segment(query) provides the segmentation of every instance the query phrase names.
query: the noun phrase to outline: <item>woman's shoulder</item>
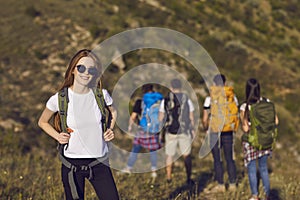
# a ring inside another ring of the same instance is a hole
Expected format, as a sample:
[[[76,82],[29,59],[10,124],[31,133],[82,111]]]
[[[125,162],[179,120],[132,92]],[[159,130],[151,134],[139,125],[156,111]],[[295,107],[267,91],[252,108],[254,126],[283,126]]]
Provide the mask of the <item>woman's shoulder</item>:
[[[58,103],[59,105],[58,100],[58,92],[55,93],[55,94],[50,97],[46,103],[46,107],[52,111],[54,112],[58,111]]]

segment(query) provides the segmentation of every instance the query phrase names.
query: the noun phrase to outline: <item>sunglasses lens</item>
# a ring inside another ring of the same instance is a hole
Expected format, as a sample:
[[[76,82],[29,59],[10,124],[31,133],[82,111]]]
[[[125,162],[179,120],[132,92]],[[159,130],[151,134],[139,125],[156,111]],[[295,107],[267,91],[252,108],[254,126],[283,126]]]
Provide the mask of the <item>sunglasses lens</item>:
[[[93,67],[94,68],[89,68],[88,71],[89,74],[92,75],[96,75],[97,73],[97,69]]]
[[[82,73],[85,72],[86,68],[84,65],[78,65],[77,68],[78,72]]]

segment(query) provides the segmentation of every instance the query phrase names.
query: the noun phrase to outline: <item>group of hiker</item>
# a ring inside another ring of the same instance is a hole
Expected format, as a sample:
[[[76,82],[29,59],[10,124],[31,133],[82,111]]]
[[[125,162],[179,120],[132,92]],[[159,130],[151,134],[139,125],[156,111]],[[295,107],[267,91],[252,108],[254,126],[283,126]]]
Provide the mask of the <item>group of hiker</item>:
[[[104,199],[119,199],[118,191],[109,165],[108,148],[107,142],[113,140],[115,136],[114,129],[117,113],[113,106],[113,100],[106,89],[103,89],[99,77],[102,71],[101,64],[96,54],[87,49],[82,49],[75,54],[70,61],[65,74],[65,78],[62,85],[57,93],[50,97],[42,114],[39,119],[38,124],[45,132],[58,141],[60,158],[62,162],[61,173],[66,199],[84,199],[85,178],[89,180],[99,198]],[[270,184],[267,165],[267,160],[271,153],[277,133],[278,120],[273,103],[268,99],[261,96],[260,91],[260,85],[257,80],[252,78],[247,81],[245,89],[245,100],[240,107],[232,86],[226,86],[226,79],[224,75],[218,74],[213,77],[214,84],[210,89],[210,95],[206,97],[203,104],[202,125],[209,138],[209,144],[214,162],[214,175],[217,185],[210,189],[214,192],[225,192],[224,170],[222,152],[225,159],[229,182],[228,191],[234,191],[237,186],[236,166],[233,156],[234,142],[234,133],[238,130],[239,124],[243,131],[242,141],[244,156],[244,164],[247,169],[251,195],[251,200],[259,199],[256,163],[258,160],[258,167],[263,184],[266,199],[270,199]],[[155,91],[153,84],[146,84],[142,86],[143,96],[135,102],[128,123],[128,132],[133,132],[133,125],[138,123],[138,130],[135,129],[132,149],[128,158],[127,166],[122,171],[130,173],[137,159],[137,154],[144,148],[150,151],[152,177],[156,177],[157,163],[157,150],[162,148],[161,137],[164,132],[164,149],[166,156],[166,181],[169,185],[172,181],[172,166],[174,154],[179,150],[184,159],[184,164],[186,172],[186,182],[189,186],[194,183],[191,178],[192,166],[191,150],[193,140],[198,130],[195,130],[194,113],[195,108],[191,99],[182,89],[181,81],[175,78],[170,81],[171,89],[165,97],[159,92]],[[54,117],[53,124],[50,120]]]
[[[161,93],[154,91],[153,84],[147,84],[143,85],[142,89],[144,93],[142,99],[138,99],[135,103],[133,109],[129,122],[128,131],[131,132],[133,123],[138,123],[140,127],[135,135],[133,145],[126,168],[121,171],[130,173],[137,158],[137,153],[143,148],[148,149],[150,153],[152,177],[156,177],[157,163],[157,153],[156,151],[162,147],[161,136],[162,132],[161,129],[165,126],[165,133],[163,136],[165,141],[164,148],[165,146],[166,160],[167,181],[169,184],[172,180],[172,168],[173,158],[176,153],[178,145],[181,155],[183,156],[186,170],[187,178],[186,182],[190,184],[192,183],[191,176],[192,164],[191,155],[190,157],[191,151],[192,141],[195,135],[194,124],[194,106],[189,96],[181,91],[181,82],[178,78],[171,81],[171,92],[164,98]]]

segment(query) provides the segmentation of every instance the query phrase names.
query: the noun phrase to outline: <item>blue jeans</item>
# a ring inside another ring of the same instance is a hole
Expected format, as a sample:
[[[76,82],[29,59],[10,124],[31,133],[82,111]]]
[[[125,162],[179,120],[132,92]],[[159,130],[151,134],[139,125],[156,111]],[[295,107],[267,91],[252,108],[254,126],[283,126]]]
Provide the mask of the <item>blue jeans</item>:
[[[255,160],[250,161],[250,162],[247,167],[248,171],[248,176],[252,195],[258,195],[258,182],[256,166],[256,160],[258,160],[258,166],[260,175],[262,179],[263,184],[265,193],[268,197],[270,193],[270,184],[268,172],[267,163],[268,155],[265,155]]]
[[[132,148],[131,152],[128,159],[127,166],[131,168],[132,168],[137,159],[137,156],[140,151],[143,148],[141,147],[143,146],[134,144]],[[157,162],[157,154],[156,150],[150,150],[150,154],[151,168],[152,170],[156,170]]]
[[[220,139],[221,139],[219,144],[219,142],[217,133],[211,133],[210,137],[211,137],[212,154],[213,154],[214,162],[215,180],[220,184],[224,184],[224,180],[223,176],[224,172],[221,156],[221,151],[223,148],[223,151],[227,166],[227,171],[229,179],[230,184],[234,184],[236,181],[236,167],[235,162],[233,159],[233,132],[222,132],[221,135]]]

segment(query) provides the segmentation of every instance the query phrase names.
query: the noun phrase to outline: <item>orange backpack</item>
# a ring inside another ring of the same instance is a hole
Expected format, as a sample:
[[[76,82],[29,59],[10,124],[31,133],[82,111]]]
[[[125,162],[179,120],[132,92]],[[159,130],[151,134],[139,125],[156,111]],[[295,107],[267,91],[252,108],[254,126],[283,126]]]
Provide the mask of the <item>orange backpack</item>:
[[[210,90],[211,103],[210,114],[211,114],[210,121],[210,128],[212,132],[221,132],[232,131],[236,132],[238,128],[239,123],[238,114],[238,108],[234,99],[234,91],[232,87],[227,86],[223,87],[217,86],[212,86]]]

